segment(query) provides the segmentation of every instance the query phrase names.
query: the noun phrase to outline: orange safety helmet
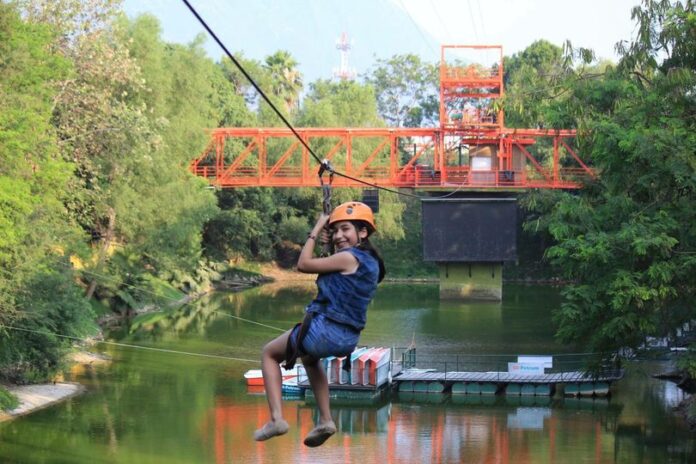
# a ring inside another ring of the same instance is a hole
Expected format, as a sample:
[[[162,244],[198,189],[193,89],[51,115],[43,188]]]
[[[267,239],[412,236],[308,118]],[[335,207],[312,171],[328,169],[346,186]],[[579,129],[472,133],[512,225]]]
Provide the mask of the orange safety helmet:
[[[331,213],[329,220],[329,225],[342,221],[364,221],[369,225],[368,230],[370,234],[376,230],[373,212],[370,207],[363,203],[355,201],[350,201],[337,206]]]

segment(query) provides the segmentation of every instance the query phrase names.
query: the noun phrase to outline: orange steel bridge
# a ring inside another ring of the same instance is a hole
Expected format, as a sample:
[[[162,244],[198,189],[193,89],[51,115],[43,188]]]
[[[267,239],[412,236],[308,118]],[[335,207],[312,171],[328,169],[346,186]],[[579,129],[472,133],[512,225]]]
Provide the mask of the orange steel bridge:
[[[573,148],[575,130],[516,129],[505,127],[501,100],[504,96],[502,47],[445,45],[441,47],[439,128],[296,128],[300,138],[321,158],[329,160],[336,171],[356,179],[390,188],[420,188],[436,190],[508,190],[538,188],[567,189],[580,188],[585,180],[596,176],[594,171],[583,162]],[[286,187],[318,186],[319,182],[317,175],[318,162],[288,128],[218,128],[210,131],[210,141],[207,147],[190,165],[191,172],[222,188],[257,186]],[[334,181],[333,186],[361,187],[365,184],[339,175]],[[472,54],[484,55],[483,59],[470,58]]]

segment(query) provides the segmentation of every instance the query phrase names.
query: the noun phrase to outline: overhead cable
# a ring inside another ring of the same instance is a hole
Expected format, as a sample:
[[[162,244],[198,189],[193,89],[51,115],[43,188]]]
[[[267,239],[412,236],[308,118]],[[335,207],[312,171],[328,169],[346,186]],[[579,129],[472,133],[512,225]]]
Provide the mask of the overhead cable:
[[[188,0],[182,0],[183,2],[204,28],[221,48],[227,56],[246,78],[286,126],[295,136],[319,164],[322,164],[322,160],[313,150],[271,100],[244,68],[241,64],[231,53],[206,22],[198,13]],[[335,175],[375,188],[390,192],[395,194],[418,198],[422,198],[420,196],[392,189],[359,179],[337,171],[332,171]]]
[[[235,58],[202,17],[198,13],[188,0],[182,0],[183,2],[204,28],[221,48],[227,56],[246,78],[286,126],[319,164],[323,166],[323,161],[313,150],[255,81],[244,68],[240,62]],[[449,197],[458,191],[459,189],[442,196],[422,196],[401,191],[385,187],[378,184],[366,181],[332,169],[329,172],[336,175],[370,187],[399,195],[420,199],[427,198],[433,199]],[[422,35],[422,33],[401,0],[399,0],[404,10],[414,23]],[[469,2],[468,4],[473,27],[476,35],[474,16]]]
[[[136,345],[118,342],[99,340],[93,340],[47,331],[38,330],[2,324],[0,324],[0,329],[7,329],[42,335],[50,335],[61,338],[69,339],[86,343],[90,343],[94,342],[107,345],[114,346],[160,352],[208,358],[229,360],[242,362],[259,363],[258,359],[255,360],[249,359],[210,354],[203,353],[189,352],[179,350],[151,347],[140,345]]]
[[[479,42],[479,37],[476,25],[476,20],[474,16],[471,4],[471,0],[467,0],[467,5],[469,10],[469,14],[471,21],[472,27],[476,41],[477,42]]]
[[[407,15],[413,24],[420,34],[424,41],[426,45],[430,48],[434,55],[435,59],[439,60],[440,54],[433,48],[431,43],[425,35],[421,28],[414,19],[406,7],[402,0],[398,0],[403,10]]]

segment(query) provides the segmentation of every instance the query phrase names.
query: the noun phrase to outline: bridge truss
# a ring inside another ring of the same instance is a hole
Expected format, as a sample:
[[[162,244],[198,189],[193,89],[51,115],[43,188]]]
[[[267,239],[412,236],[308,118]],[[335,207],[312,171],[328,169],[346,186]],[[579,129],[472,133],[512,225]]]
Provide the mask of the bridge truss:
[[[559,189],[581,188],[583,182],[596,175],[578,156],[573,147],[574,130],[514,129],[504,127],[504,115],[500,102],[504,94],[502,46],[448,46],[443,47],[440,71],[440,128],[297,128],[300,137],[320,157],[330,160],[334,169],[351,177],[389,188],[410,188],[479,190],[544,188]],[[257,186],[288,187],[318,186],[317,161],[288,128],[220,128],[210,131],[210,142],[206,148],[190,165],[191,172],[222,188]],[[462,51],[495,53],[495,60],[489,65],[455,55]],[[339,176],[334,181],[334,186],[359,187],[365,184]],[[447,56],[453,52],[454,60]]]

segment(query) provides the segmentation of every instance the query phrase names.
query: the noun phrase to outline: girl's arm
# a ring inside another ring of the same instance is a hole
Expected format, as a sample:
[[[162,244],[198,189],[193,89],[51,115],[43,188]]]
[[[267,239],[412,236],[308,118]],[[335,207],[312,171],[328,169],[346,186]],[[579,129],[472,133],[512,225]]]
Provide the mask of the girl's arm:
[[[321,214],[301,251],[298,261],[297,267],[298,271],[305,273],[318,273],[320,274],[334,272],[351,273],[356,271],[359,264],[356,258],[350,253],[337,253],[328,257],[322,258],[313,256],[313,252],[317,241],[322,231],[329,219],[329,215]]]

